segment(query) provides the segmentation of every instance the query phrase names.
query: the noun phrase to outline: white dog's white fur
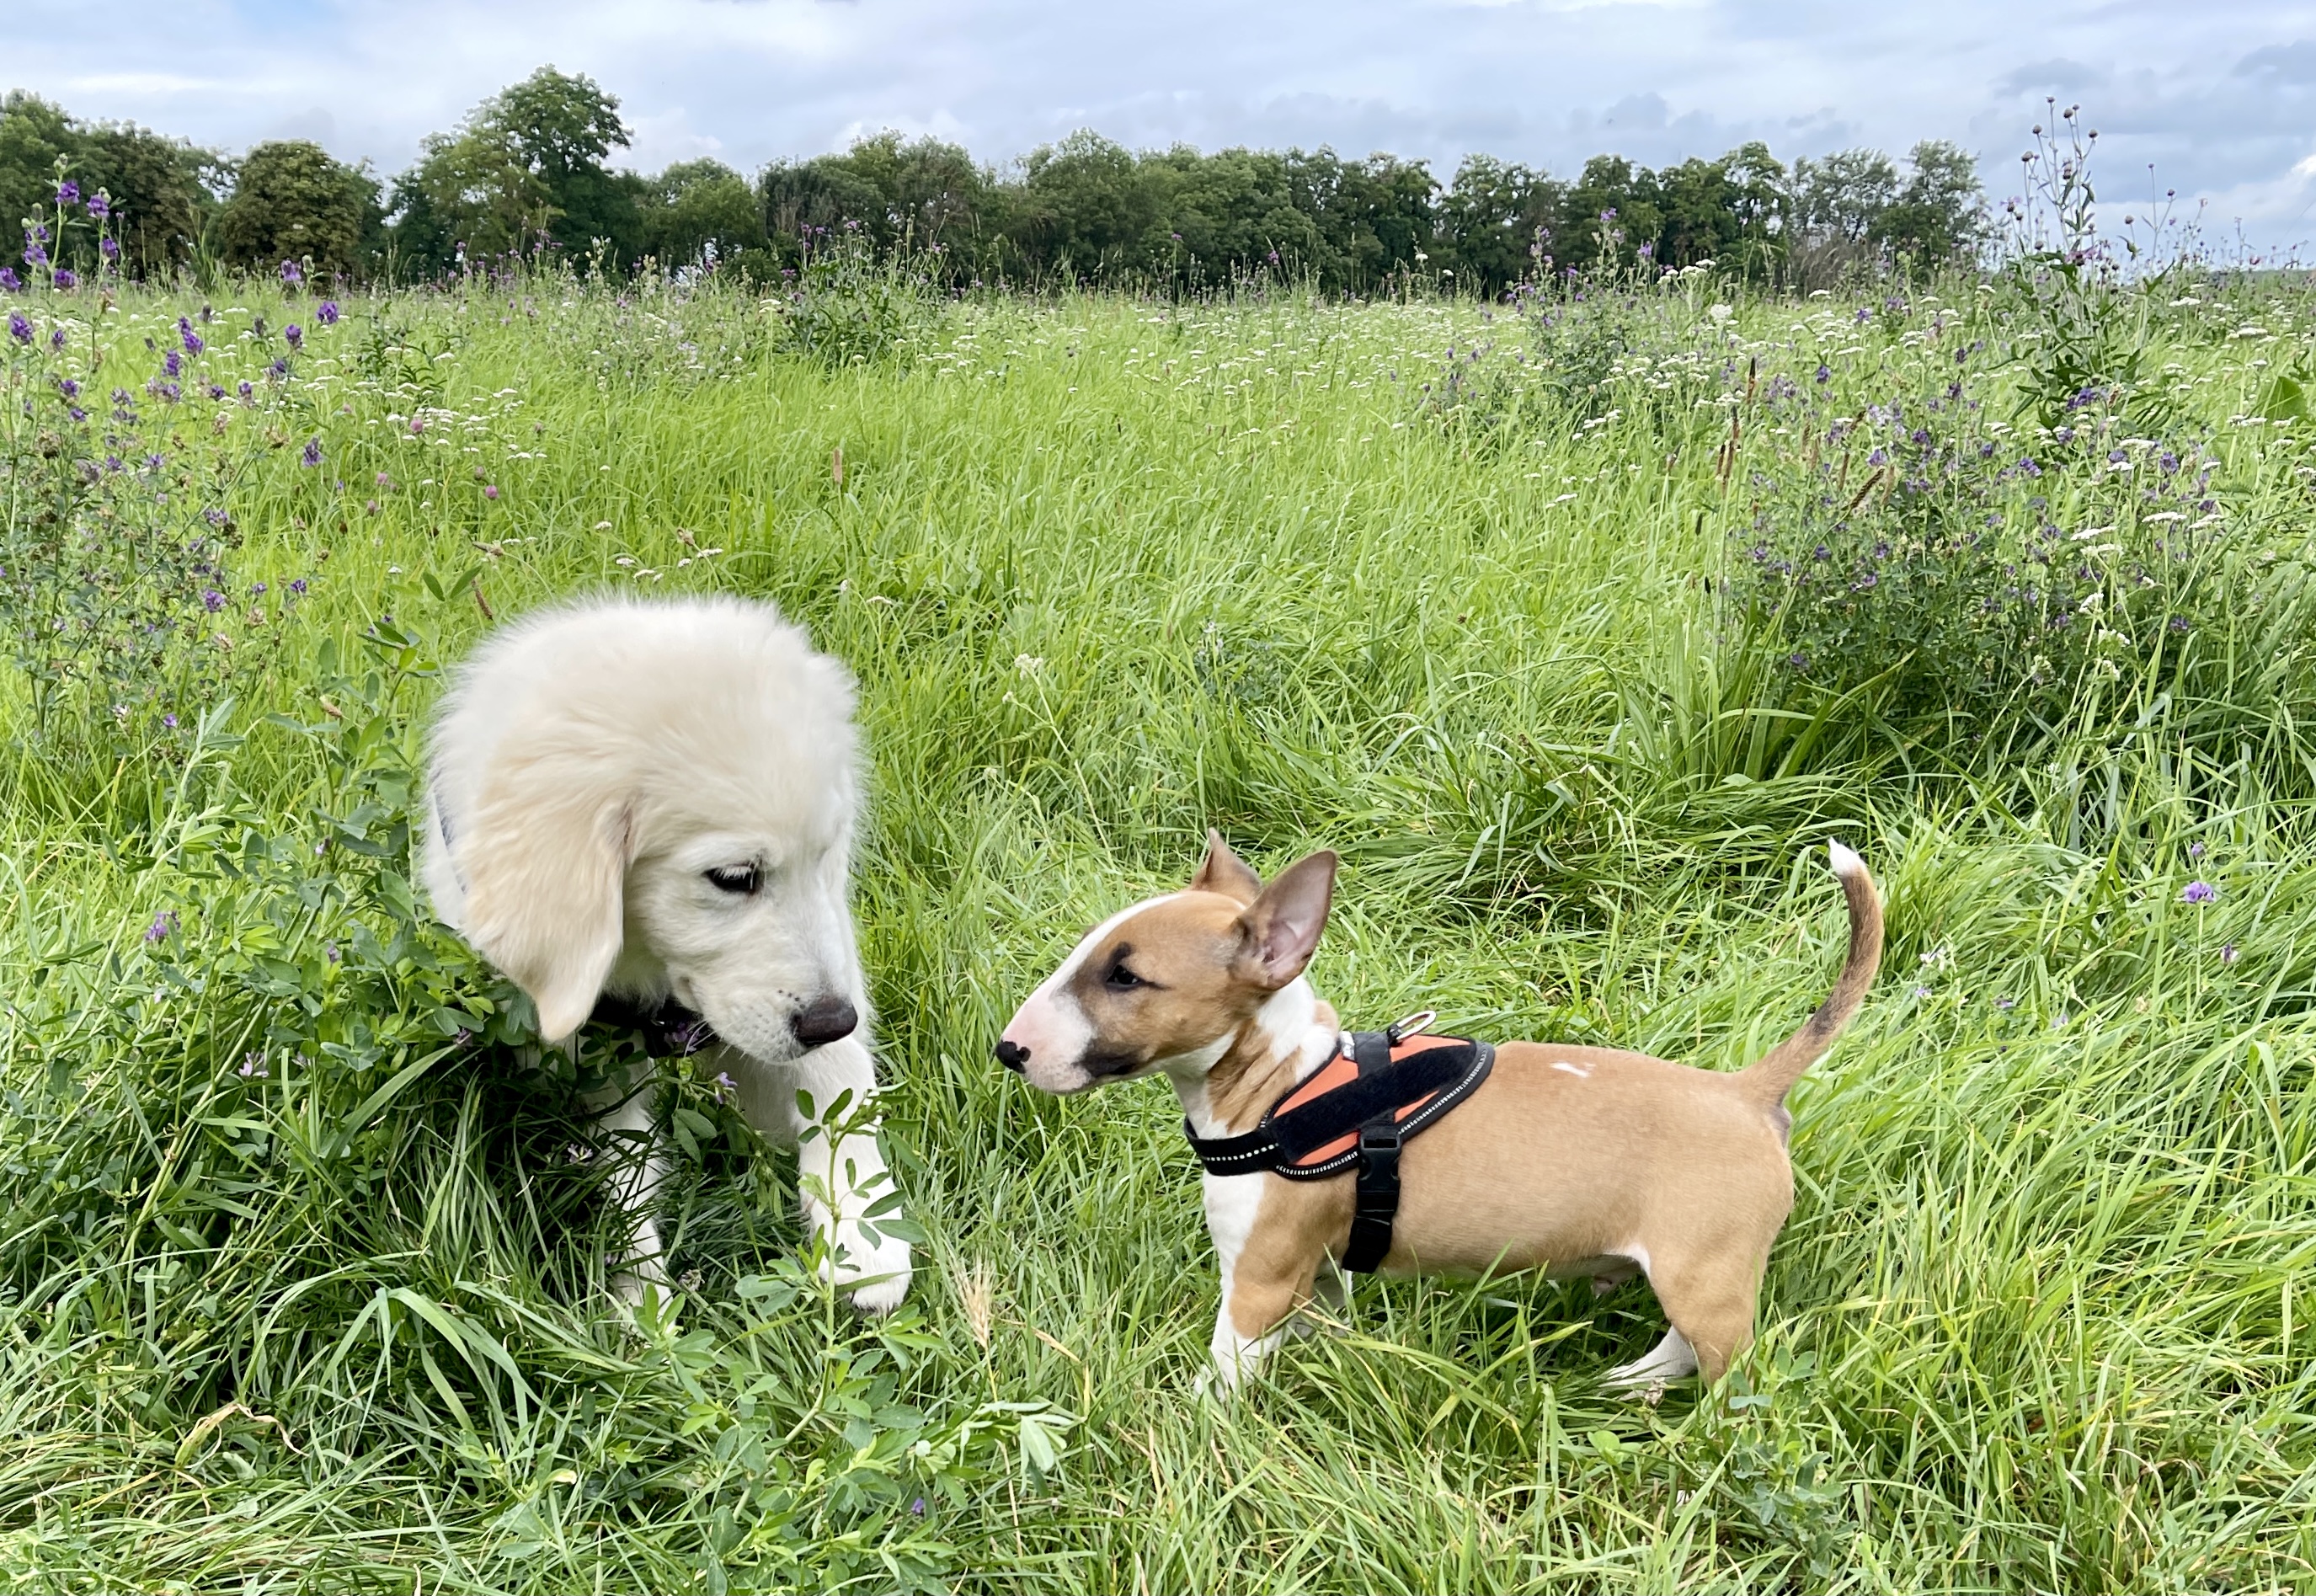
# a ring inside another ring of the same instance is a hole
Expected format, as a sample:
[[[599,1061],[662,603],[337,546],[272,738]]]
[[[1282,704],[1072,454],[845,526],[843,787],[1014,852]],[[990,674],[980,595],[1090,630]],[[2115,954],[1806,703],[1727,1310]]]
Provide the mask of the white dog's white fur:
[[[592,601],[543,612],[499,630],[465,664],[433,727],[423,874],[436,913],[533,998],[547,1040],[569,1039],[605,993],[649,1003],[671,998],[702,1014],[723,1041],[714,1063],[734,1079],[738,1110],[764,1136],[792,1142],[806,1130],[799,1090],[823,1116],[847,1092],[856,1110],[874,1090],[865,985],[846,895],[860,777],[851,676],[768,604],[722,599],[677,602]],[[857,1221],[890,1183],[871,1127],[839,1139],[824,1132],[803,1142],[799,1157],[806,1207],[860,1307],[879,1312],[898,1306],[911,1280],[909,1247],[888,1235],[871,1244]],[[646,1152],[621,1193],[637,1229],[622,1286],[664,1277],[652,1207],[664,1173],[648,1090],[623,1093],[614,1085],[595,1106],[608,1128],[640,1136]],[[858,1019],[851,1035],[814,1047],[795,1033],[805,1008],[840,998]]]

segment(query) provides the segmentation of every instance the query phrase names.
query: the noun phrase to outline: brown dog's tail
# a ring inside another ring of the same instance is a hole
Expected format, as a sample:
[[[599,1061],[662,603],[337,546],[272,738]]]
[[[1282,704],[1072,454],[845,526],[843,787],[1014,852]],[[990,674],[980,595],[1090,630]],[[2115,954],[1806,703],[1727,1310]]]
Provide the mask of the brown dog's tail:
[[[1799,1078],[1825,1054],[1858,1010],[1878,968],[1883,942],[1884,923],[1880,895],[1863,859],[1841,843],[1829,843],[1831,865],[1843,885],[1850,923],[1850,937],[1847,960],[1831,994],[1798,1031],[1740,1073],[1737,1078],[1767,1107],[1777,1107]]]

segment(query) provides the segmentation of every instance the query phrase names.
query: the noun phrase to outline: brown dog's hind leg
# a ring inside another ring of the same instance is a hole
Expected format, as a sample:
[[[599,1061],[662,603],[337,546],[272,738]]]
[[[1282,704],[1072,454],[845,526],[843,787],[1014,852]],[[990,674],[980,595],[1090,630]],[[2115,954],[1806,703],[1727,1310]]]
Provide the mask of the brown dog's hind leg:
[[[1696,1369],[1707,1386],[1716,1383],[1752,1338],[1761,1262],[1755,1259],[1720,1255],[1661,1266],[1651,1272],[1651,1283],[1676,1333],[1693,1350]]]

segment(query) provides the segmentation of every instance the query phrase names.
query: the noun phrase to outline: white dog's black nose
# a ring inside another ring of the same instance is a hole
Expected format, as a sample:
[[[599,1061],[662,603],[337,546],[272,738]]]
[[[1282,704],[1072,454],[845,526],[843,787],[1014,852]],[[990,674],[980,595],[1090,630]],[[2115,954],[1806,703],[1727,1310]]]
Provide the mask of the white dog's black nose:
[[[831,994],[815,998],[793,1016],[790,1028],[797,1039],[808,1048],[818,1047],[844,1038],[854,1030],[858,1022],[857,1012],[845,998]]]
[[[994,1056],[1001,1065],[1017,1074],[1024,1073],[1029,1052],[1028,1048],[1007,1039],[1001,1039],[994,1046]]]

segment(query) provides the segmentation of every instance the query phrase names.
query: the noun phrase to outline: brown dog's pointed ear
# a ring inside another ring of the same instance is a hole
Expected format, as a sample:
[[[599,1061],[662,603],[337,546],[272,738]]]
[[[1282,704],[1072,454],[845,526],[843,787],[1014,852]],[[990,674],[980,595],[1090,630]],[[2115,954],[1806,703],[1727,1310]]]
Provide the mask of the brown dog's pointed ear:
[[[1191,880],[1189,890],[1216,893],[1246,905],[1252,903],[1262,888],[1259,877],[1231,851],[1218,831],[1210,828],[1207,834],[1208,847],[1204,860]]]
[[[1296,862],[1262,888],[1239,919],[1244,941],[1233,972],[1262,990],[1277,991],[1302,975],[1317,946],[1330,909],[1338,855],[1323,850]]]
[[[633,812],[628,801],[565,760],[528,758],[503,752],[486,774],[477,812],[457,835],[456,865],[468,882],[464,933],[473,946],[530,996],[538,1009],[541,1039],[556,1043],[575,1033],[590,1016],[623,942],[623,877],[633,854]]]

